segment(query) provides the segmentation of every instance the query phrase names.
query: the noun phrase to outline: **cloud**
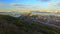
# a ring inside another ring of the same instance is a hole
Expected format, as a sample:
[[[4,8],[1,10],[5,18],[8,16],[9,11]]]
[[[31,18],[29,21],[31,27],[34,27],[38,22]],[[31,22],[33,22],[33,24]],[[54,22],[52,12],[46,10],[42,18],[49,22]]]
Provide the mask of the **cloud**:
[[[52,0],[38,0],[36,1],[47,2]]]
[[[53,5],[55,6],[59,6],[60,8],[60,2],[59,2],[55,4]]]
[[[27,10],[32,6],[29,4],[25,4],[15,3],[11,3],[10,6],[14,8],[21,9],[27,9]]]
[[[0,2],[0,6],[5,6],[5,4],[1,3]]]
[[[49,4],[50,8],[51,9],[56,10],[60,10],[60,2],[54,2]]]
[[[22,9],[23,8],[24,9],[28,9],[32,6],[29,4],[19,4],[13,3],[9,5],[12,7],[14,7]]]
[[[17,4],[13,3],[9,5],[12,6],[17,6],[21,7],[26,6],[32,6],[29,4]]]

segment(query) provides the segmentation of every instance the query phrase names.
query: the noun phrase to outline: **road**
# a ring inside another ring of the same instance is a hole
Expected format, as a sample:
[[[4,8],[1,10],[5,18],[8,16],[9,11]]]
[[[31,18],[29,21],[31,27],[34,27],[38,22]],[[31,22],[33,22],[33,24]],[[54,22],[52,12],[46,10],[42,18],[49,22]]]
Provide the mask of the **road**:
[[[60,26],[59,26],[52,24],[47,23],[39,21],[40,20],[32,20],[41,24],[43,24],[51,27],[55,27],[60,29]]]

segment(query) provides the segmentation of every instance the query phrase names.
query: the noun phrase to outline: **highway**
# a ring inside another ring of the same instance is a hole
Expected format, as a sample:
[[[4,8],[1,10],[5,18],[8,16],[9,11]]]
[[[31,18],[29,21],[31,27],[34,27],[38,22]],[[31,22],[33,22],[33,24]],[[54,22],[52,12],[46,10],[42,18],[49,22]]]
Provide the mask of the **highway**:
[[[47,23],[39,21],[40,20],[32,20],[41,24],[43,24],[51,27],[55,27],[60,29],[60,26],[59,26],[52,24]]]

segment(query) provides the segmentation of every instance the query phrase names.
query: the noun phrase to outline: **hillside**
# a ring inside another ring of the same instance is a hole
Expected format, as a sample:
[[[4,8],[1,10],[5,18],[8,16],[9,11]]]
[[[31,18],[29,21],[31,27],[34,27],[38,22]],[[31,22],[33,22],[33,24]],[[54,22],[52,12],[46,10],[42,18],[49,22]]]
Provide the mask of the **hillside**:
[[[60,29],[58,29],[54,27],[50,27],[46,25],[40,24],[36,22],[31,22],[31,23],[26,21],[23,19],[17,18],[7,15],[0,15],[0,34],[60,34]]]

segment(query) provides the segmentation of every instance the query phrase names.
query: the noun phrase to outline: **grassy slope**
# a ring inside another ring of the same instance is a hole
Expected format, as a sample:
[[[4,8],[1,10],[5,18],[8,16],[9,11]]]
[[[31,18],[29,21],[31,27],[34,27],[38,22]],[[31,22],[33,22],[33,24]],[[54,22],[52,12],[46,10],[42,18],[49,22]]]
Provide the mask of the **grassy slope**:
[[[59,33],[60,34],[60,29],[55,28],[53,27],[49,27],[45,25],[36,23],[37,22],[33,22],[29,23],[23,20],[23,19],[11,17],[11,16],[4,15],[0,15],[0,34],[42,34],[40,33],[45,34],[58,34]]]

